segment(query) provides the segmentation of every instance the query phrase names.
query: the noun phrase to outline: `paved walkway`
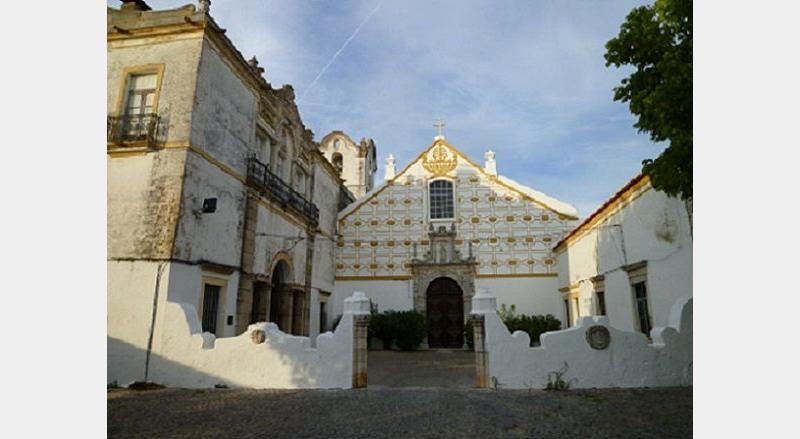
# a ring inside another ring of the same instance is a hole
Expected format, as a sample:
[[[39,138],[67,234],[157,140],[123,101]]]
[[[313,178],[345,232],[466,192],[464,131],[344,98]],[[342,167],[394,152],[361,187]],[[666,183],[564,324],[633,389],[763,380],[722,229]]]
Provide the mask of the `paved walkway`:
[[[461,388],[467,389],[474,387],[476,381],[474,352],[462,350],[425,350],[406,352],[395,351],[371,350],[368,354],[368,386],[372,388],[401,387],[405,388],[414,387]]]
[[[692,436],[692,388],[678,388],[613,390],[572,390],[564,392],[448,389],[373,389],[363,390],[265,391],[224,389],[212,390],[167,389],[150,391],[111,390],[107,399],[108,437],[169,437],[370,438],[530,437],[543,438],[688,438]]]

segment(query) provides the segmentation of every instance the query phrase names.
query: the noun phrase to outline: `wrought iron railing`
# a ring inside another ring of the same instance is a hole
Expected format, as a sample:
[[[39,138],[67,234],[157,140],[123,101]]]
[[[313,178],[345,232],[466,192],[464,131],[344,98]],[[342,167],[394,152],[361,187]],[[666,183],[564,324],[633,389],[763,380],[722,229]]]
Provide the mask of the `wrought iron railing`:
[[[248,161],[247,179],[249,183],[257,188],[271,199],[281,204],[281,205],[290,207],[305,217],[312,225],[316,227],[319,221],[319,211],[316,205],[308,200],[301,194],[292,188],[279,177],[271,172],[266,165],[256,159],[251,157]]]
[[[107,119],[107,138],[108,142],[120,143],[129,142],[145,142],[147,146],[155,146],[159,117],[156,113],[147,114],[112,116],[109,115]]]
[[[355,199],[351,192],[344,186],[340,186],[340,193],[338,207],[339,212],[355,201]]]

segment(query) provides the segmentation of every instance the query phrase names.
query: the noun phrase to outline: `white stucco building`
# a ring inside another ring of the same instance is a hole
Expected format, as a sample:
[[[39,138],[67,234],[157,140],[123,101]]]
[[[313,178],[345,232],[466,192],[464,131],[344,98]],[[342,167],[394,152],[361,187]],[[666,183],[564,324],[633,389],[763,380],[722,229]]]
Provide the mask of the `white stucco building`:
[[[371,138],[355,142],[342,131],[333,131],[316,142],[299,115],[292,86],[272,87],[255,57],[247,61],[210,16],[208,2],[155,12],[142,1],[130,1],[107,12],[108,73],[107,192],[108,363],[109,381],[129,382],[141,378],[149,351],[196,361],[216,371],[227,369],[255,331],[311,336],[307,339],[289,338],[294,358],[312,358],[320,371],[293,384],[284,379],[279,386],[314,386],[312,377],[327,377],[324,365],[333,363],[334,352],[311,352],[318,333],[329,329],[354,291],[363,291],[379,311],[416,309],[428,316],[428,347],[460,348],[473,294],[480,288],[492,290],[498,305],[514,305],[520,314],[555,314],[569,327],[586,315],[607,315],[610,325],[622,330],[648,332],[651,327],[666,325],[670,309],[679,298],[692,295],[692,242],[690,218],[684,203],[653,190],[648,178],[640,174],[579,225],[576,208],[499,174],[494,152],[486,151],[482,165],[473,161],[440,135],[400,171],[389,154],[383,183],[375,185],[377,147]],[[354,333],[366,337],[366,320],[347,324],[333,345],[352,350]],[[256,351],[237,358],[280,358],[273,352]],[[178,383],[182,369],[170,373]]]
[[[692,296],[692,233],[689,213],[691,206],[678,199],[653,189],[648,176],[637,175],[555,246],[558,264],[558,279],[562,305],[560,316],[572,326],[579,317],[591,315],[607,315],[611,326],[628,331],[640,331],[648,334],[653,327],[667,325],[670,311],[678,299]]]
[[[499,303],[516,305],[518,312],[530,314],[557,314],[561,308],[557,292],[557,262],[551,247],[574,227],[577,219],[574,207],[497,174],[495,154],[490,151],[486,153],[484,166],[477,164],[440,136],[406,167],[395,174],[392,158],[387,164],[387,180],[340,212],[338,217],[339,235],[336,245],[336,280],[332,312],[341,313],[342,301],[353,290],[365,291],[381,311],[415,309],[428,315],[430,329],[428,342],[431,347],[456,347],[462,344],[463,324],[469,313],[470,300],[476,288],[487,287],[496,292]]]
[[[159,346],[166,302],[190,304],[197,312],[202,331],[224,338],[243,333],[252,322],[275,321],[286,333],[315,335],[326,324],[326,299],[335,291],[333,253],[338,209],[355,199],[344,186],[338,172],[322,154],[299,116],[291,85],[275,88],[266,81],[256,59],[246,60],[208,13],[209,2],[154,12],[142,1],[125,1],[121,9],[107,8],[108,77],[107,210],[108,345],[109,377],[141,377],[147,350]]]

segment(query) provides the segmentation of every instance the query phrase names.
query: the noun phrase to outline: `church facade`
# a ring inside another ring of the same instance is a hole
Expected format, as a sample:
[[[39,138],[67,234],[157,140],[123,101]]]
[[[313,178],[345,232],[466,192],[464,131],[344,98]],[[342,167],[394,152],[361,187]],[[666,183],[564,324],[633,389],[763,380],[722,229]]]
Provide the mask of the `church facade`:
[[[336,279],[331,312],[341,313],[343,299],[354,291],[365,291],[379,311],[416,309],[428,317],[430,347],[459,347],[463,342],[463,325],[470,313],[470,301],[477,288],[489,288],[498,296],[498,303],[516,306],[519,313],[561,315],[561,304],[557,293],[557,261],[551,247],[576,226],[577,213],[574,207],[498,174],[494,151],[487,151],[483,167],[476,163],[439,135],[418,157],[402,170],[395,173],[393,157],[388,158],[386,181],[342,210],[338,216],[338,236],[335,249]]]

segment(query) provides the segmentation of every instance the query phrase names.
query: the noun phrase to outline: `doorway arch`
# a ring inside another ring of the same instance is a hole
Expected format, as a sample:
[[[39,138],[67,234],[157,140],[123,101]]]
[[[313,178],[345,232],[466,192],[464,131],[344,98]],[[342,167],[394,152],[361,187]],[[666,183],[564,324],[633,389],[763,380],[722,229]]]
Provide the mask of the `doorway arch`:
[[[291,328],[288,328],[291,303],[289,303],[289,286],[287,285],[291,274],[290,267],[285,260],[280,259],[275,265],[270,278],[271,283],[271,287],[269,305],[269,321],[277,324],[280,329],[288,333]]]
[[[448,277],[439,277],[430,282],[426,291],[426,309],[428,325],[428,348],[438,348],[461,349],[464,344],[464,310],[463,291],[456,281]]]

